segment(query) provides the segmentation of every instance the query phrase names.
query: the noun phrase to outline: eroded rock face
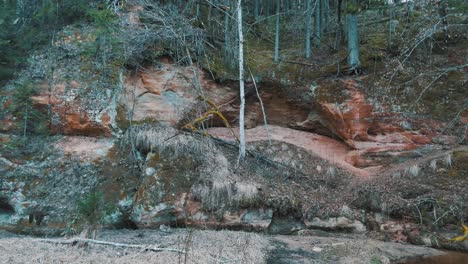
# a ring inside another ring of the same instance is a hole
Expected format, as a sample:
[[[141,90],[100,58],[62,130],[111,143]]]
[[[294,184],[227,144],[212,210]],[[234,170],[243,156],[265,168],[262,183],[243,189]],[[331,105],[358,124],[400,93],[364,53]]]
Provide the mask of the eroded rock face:
[[[96,161],[100,159],[106,159],[112,148],[115,147],[113,140],[109,139],[98,139],[90,137],[64,137],[54,143],[54,146],[57,150],[62,151],[64,155],[75,156],[73,157],[78,158],[83,161]]]
[[[39,95],[33,96],[32,99],[38,108],[45,112],[50,111],[52,115],[52,131],[67,135],[79,135],[96,137],[97,136],[103,136],[110,137],[112,130],[112,121],[114,117],[109,107],[105,107],[102,111],[94,112],[87,108],[88,103],[85,95],[83,94],[85,87],[76,81],[63,82],[65,83],[53,84],[51,87],[47,82],[43,82],[40,86]]]
[[[422,132],[415,130],[410,130],[404,125],[409,122],[388,110],[383,105],[378,110],[366,99],[356,80],[349,79],[334,83],[339,87],[335,87],[330,91],[319,91],[328,87],[321,88],[316,92],[320,95],[314,100],[318,106],[322,122],[336,135],[352,148],[357,149],[365,149],[370,152],[375,152],[393,150],[403,150],[414,149],[418,145],[430,144],[435,130]],[[331,93],[326,96],[322,94]],[[328,96],[333,96],[332,100]]]
[[[399,159],[407,159],[421,151],[417,150],[428,145],[440,144],[445,145],[454,145],[456,141],[454,137],[440,134],[444,127],[444,123],[430,119],[411,120],[390,110],[390,106],[373,103],[370,99],[365,97],[363,89],[355,78],[327,83],[316,89],[313,98],[314,109],[316,109],[319,121],[353,150],[347,154],[345,160],[355,167],[366,168],[390,165]]]
[[[218,107],[228,122],[234,127],[238,122],[239,101],[238,83],[229,81],[223,83],[219,83],[213,80],[209,73],[198,68],[176,66],[167,59],[163,59],[159,65],[127,76],[125,83],[125,92],[120,101],[126,112],[133,108],[133,122],[145,122],[156,121],[172,125],[189,123],[211,108],[207,103],[201,108],[202,103],[199,99],[200,93],[197,87],[199,83],[203,89],[203,96]],[[299,124],[309,116],[309,110],[305,109],[292,100],[274,83],[263,83],[257,85],[269,124],[279,125],[287,127],[292,127],[303,130],[312,131],[320,130],[325,134],[332,134],[323,125],[313,126],[309,124]],[[246,82],[246,91],[245,127],[252,128],[264,124],[262,109],[253,84]],[[207,123],[209,127],[226,126],[218,116],[212,116]],[[198,76],[198,82],[195,82],[194,74]]]
[[[133,121],[137,122],[152,121],[156,121],[173,125],[179,123],[189,112],[196,111],[195,106],[200,100],[196,99],[202,94],[197,89],[198,84],[194,76],[197,75],[199,84],[203,87],[203,92],[205,97],[217,105],[221,105],[231,100],[237,96],[237,92],[229,86],[217,83],[207,76],[207,73],[195,67],[180,67],[170,63],[168,60],[162,60],[161,64],[156,67],[137,72],[127,77],[124,86],[125,90],[120,102],[126,111],[133,108]],[[201,115],[203,110],[197,110]]]

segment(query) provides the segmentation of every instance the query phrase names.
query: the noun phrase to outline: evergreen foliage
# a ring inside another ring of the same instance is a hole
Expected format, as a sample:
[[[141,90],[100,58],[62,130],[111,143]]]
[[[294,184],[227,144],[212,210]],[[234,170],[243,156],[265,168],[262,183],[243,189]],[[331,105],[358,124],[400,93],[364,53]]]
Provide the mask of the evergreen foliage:
[[[78,202],[77,209],[78,214],[81,221],[89,225],[93,226],[101,224],[104,220],[105,216],[109,214],[114,208],[105,202],[104,196],[102,192],[91,192],[82,200]]]
[[[33,107],[33,101],[31,97],[37,94],[37,91],[32,83],[26,83],[28,84],[18,85],[12,96],[12,101],[10,105],[8,110],[16,117],[16,121],[18,133],[23,135],[25,139],[27,135],[31,133],[38,134],[47,134],[48,130],[47,121],[47,117],[44,113]]]
[[[31,53],[45,45],[49,42],[57,30],[61,29],[63,26],[90,18],[99,23],[103,19],[101,13],[101,17],[86,14],[94,14],[90,11],[98,8],[96,1],[80,0],[6,0],[0,2],[0,86],[13,77],[18,68],[25,66],[27,59]]]

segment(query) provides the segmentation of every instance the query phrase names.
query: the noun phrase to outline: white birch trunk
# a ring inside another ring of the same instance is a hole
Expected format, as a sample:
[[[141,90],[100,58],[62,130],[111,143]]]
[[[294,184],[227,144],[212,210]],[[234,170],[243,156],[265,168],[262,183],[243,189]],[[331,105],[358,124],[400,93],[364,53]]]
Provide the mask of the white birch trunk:
[[[239,155],[239,159],[241,160],[245,158],[246,150],[245,138],[244,121],[245,102],[244,85],[244,69],[243,46],[243,41],[244,43],[242,24],[242,7],[241,0],[239,0],[237,5],[237,9],[238,19],[237,18],[238,26],[238,30],[239,52],[239,78],[240,96],[240,100],[239,127],[240,138]]]

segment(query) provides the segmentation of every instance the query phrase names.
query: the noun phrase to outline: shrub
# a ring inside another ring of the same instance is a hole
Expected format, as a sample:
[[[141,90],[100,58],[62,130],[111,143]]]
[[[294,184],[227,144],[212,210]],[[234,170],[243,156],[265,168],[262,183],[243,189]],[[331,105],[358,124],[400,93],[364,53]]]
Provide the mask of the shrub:
[[[95,23],[96,26],[100,27],[105,28],[109,26],[115,22],[117,17],[116,16],[114,12],[109,9],[104,9],[100,10],[96,9],[89,9],[86,15],[91,22]]]
[[[103,223],[104,219],[106,215],[113,211],[113,207],[106,203],[104,197],[103,193],[99,192],[91,192],[82,200],[78,202],[77,209],[79,215],[79,219],[81,220],[83,224],[93,226],[95,227]]]

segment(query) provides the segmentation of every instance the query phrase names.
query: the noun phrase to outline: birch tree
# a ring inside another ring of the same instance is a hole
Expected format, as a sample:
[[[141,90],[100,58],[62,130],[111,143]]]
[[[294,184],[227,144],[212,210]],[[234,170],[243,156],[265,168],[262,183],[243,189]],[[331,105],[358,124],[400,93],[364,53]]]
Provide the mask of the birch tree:
[[[241,160],[245,158],[246,152],[245,136],[244,123],[245,100],[244,87],[244,67],[243,48],[244,40],[243,36],[242,19],[242,1],[238,0],[237,7],[238,41],[239,51],[238,58],[239,64],[239,76],[240,98],[240,102],[239,125],[239,132],[240,136],[239,151],[239,159]]]

